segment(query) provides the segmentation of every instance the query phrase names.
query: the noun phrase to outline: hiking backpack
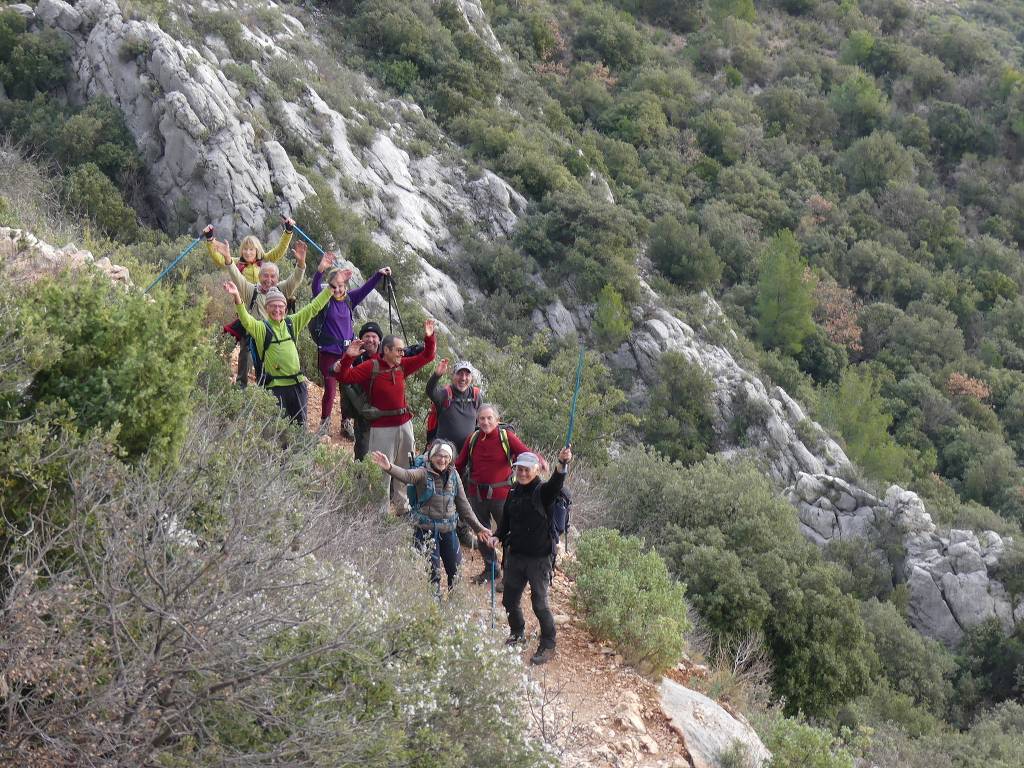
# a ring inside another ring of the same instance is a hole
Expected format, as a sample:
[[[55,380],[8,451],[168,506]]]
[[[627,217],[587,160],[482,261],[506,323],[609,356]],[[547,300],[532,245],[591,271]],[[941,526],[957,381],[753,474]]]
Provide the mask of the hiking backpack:
[[[409,407],[390,410],[381,410],[371,404],[371,395],[374,382],[383,373],[380,369],[380,357],[371,358],[372,368],[370,379],[366,385],[358,384],[343,384],[345,393],[350,403],[361,418],[369,422],[385,417],[402,415],[409,412]]]
[[[272,381],[276,379],[291,379],[293,383],[298,383],[301,376],[301,371],[288,375],[272,376],[267,373],[265,363],[267,353],[271,345],[276,343],[281,344],[287,341],[297,345],[297,339],[295,334],[291,316],[286,316],[284,320],[288,333],[288,339],[278,339],[268,320],[263,320],[265,332],[262,348],[259,352],[259,359],[262,369],[259,382],[261,386],[269,387]],[[251,336],[249,340],[251,354],[255,351],[255,341]]]
[[[443,520],[438,520],[423,514],[420,510],[433,496],[438,495],[454,498],[458,496],[461,480],[458,473],[453,469],[449,470],[452,477],[451,492],[447,494],[444,489],[438,490],[435,483],[434,475],[428,468],[425,474],[425,487],[421,496],[416,484],[412,483],[407,485],[407,495],[411,510],[411,515],[416,523],[430,525],[435,528],[442,526],[455,526],[459,520],[457,512],[447,519]],[[427,459],[425,455],[419,455],[411,461],[410,469],[422,468],[427,466]]]
[[[431,400],[431,406],[426,418],[425,426],[426,428],[426,438],[428,446],[433,440],[437,433],[439,413],[437,403]],[[445,409],[451,408],[454,398],[453,386],[449,385],[445,387],[446,398],[443,407]],[[476,408],[479,409],[481,402],[481,391],[479,387],[473,385],[472,390],[472,399]]]
[[[503,423],[499,423],[497,427],[501,443],[511,468],[512,459],[511,450],[508,435],[509,432],[516,433],[511,424]],[[473,452],[480,436],[481,431],[478,427],[470,434],[467,457],[467,469],[471,463]]]
[[[540,490],[539,486],[534,492],[533,500],[535,506],[548,521],[548,530],[551,541],[551,557],[553,566],[557,555],[558,545],[562,536],[568,528],[572,503],[571,495],[567,488],[563,485],[555,499],[545,508],[540,502]]]
[[[232,336],[238,341],[242,343],[247,343],[248,335],[243,326],[240,319],[236,318],[234,321],[223,326],[223,332]],[[257,290],[254,289],[250,298],[247,310],[252,317],[257,297]]]

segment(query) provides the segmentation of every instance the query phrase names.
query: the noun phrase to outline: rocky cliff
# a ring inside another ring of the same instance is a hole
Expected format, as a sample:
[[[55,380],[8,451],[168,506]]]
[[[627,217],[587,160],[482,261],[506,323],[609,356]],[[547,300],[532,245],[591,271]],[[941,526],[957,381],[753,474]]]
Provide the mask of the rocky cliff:
[[[128,16],[115,0],[40,0],[34,12],[38,22],[60,30],[72,41],[75,80],[68,97],[79,102],[103,94],[118,104],[146,162],[155,214],[165,227],[194,230],[209,220],[225,235],[236,238],[250,231],[269,236],[280,212],[292,213],[312,193],[311,172],[326,181],[337,201],[363,218],[380,222],[373,236],[384,246],[409,249],[421,257],[417,291],[425,309],[457,327],[466,301],[479,294],[463,275],[458,284],[451,277],[459,251],[451,232],[461,222],[484,238],[497,238],[511,233],[527,201],[491,171],[472,171],[440,132],[427,154],[407,150],[425,119],[418,105],[383,96],[362,80],[361,98],[372,105],[384,127],[372,127],[357,105],[343,111],[308,83],[273,102],[236,79],[242,64],[260,85],[270,82],[270,70],[289,59],[288,43],[299,37],[317,42],[318,32],[275,5],[279,22],[263,28],[258,17],[240,28],[250,60],[236,61],[227,42],[215,30],[180,39],[149,18]],[[716,429],[724,449],[755,452],[798,509],[803,531],[818,544],[852,536],[871,536],[891,526],[899,531],[904,550],[895,572],[910,585],[912,622],[924,633],[955,644],[964,628],[993,615],[1007,627],[1024,619],[1024,601],[1014,606],[1003,585],[992,577],[1004,545],[994,532],[938,532],[918,497],[894,486],[882,500],[842,479],[855,475],[841,447],[808,419],[802,407],[778,387],[769,387],[744,369],[726,347],[709,341],[704,329],[691,327],[667,310],[649,287],[642,305],[634,310],[634,331],[626,343],[608,357],[611,365],[637,373],[636,400],[654,376],[659,355],[675,349],[707,371],[715,383]],[[558,301],[534,313],[534,324],[562,337],[590,325],[593,307],[568,308]],[[478,1],[464,0],[459,4],[472,30],[499,56],[505,57]],[[228,1],[203,3],[203,9],[236,14],[248,5]]]

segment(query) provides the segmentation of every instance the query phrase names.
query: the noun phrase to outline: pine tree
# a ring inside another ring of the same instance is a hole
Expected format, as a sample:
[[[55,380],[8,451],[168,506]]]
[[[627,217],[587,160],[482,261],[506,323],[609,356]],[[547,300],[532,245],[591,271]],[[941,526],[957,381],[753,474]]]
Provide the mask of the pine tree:
[[[621,296],[612,285],[606,284],[599,293],[594,319],[593,330],[601,349],[605,351],[612,351],[616,349],[625,341],[632,329],[632,323],[627,309]]]
[[[761,342],[767,347],[776,348],[789,355],[796,355],[801,351],[804,339],[814,331],[812,286],[804,278],[805,265],[800,257],[799,246],[791,231],[783,230],[769,244],[762,258],[758,291],[757,309],[759,322],[758,331]]]

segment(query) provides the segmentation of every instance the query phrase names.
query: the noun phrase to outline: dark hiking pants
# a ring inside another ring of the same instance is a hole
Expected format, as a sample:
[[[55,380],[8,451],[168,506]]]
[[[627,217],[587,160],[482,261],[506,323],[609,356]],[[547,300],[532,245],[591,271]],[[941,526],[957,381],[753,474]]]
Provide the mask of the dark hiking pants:
[[[504,571],[504,589],[502,602],[508,616],[510,635],[525,635],[525,620],[520,604],[526,585],[530,585],[532,607],[541,627],[540,647],[555,647],[556,631],[553,615],[548,604],[548,598],[552,565],[550,556],[534,557],[518,556],[514,553],[510,553],[505,556]]]

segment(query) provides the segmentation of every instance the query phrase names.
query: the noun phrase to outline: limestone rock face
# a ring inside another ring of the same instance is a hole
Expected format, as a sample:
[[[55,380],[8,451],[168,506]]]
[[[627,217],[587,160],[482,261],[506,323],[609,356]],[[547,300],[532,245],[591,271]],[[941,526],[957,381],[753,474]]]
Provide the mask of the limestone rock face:
[[[853,472],[844,451],[818,427],[808,420],[802,408],[779,387],[767,388],[763,382],[747,373],[728,350],[707,341],[691,327],[663,308],[652,305],[635,325],[632,336],[612,357],[612,364],[635,372],[644,382],[653,383],[657,380],[657,366],[661,355],[668,351],[678,352],[705,371],[714,382],[715,432],[724,442],[733,439],[747,446],[767,461],[773,479],[782,484],[792,483],[800,473],[845,475]],[[816,445],[808,446],[798,432],[802,425],[816,436]],[[738,422],[743,425],[743,434],[729,436]]]
[[[896,537],[902,542],[902,553],[892,564],[898,580],[907,582],[910,596],[908,609],[911,624],[924,634],[953,647],[961,640],[965,630],[991,618],[996,618],[1008,632],[1024,617],[1024,599],[1015,604],[1002,584],[990,576],[990,571],[997,566],[1005,548],[1005,541],[994,531],[974,532],[954,529],[942,536],[918,495],[894,485],[887,489],[884,499],[880,499],[842,479],[823,474],[801,474],[786,492],[789,501],[797,508],[802,531],[806,537],[820,545],[849,538],[865,538],[881,546],[882,539]]]
[[[351,109],[344,117],[307,83],[304,91],[269,107],[257,93],[230,80],[226,63],[245,65],[264,81],[273,62],[295,58],[286,46],[291,38],[315,34],[279,7],[283,21],[272,34],[249,24],[242,28],[247,41],[258,51],[259,60],[232,63],[228,46],[212,33],[198,47],[175,39],[153,22],[125,18],[115,0],[41,0],[35,14],[45,24],[61,30],[74,42],[72,98],[82,102],[103,94],[120,108],[149,170],[149,195],[161,225],[170,231],[196,230],[210,221],[221,236],[236,239],[250,232],[272,238],[279,214],[291,214],[314,190],[309,180],[295,168],[292,157],[268,130],[268,122],[304,153],[304,163],[314,166],[340,204],[381,224],[374,236],[385,247],[410,248],[443,260],[452,257],[448,221],[454,217],[493,237],[510,233],[526,206],[526,200],[492,172],[471,178],[464,167],[440,161],[440,153],[415,158],[401,146],[415,138],[415,123],[424,119],[417,105],[382,98],[366,85],[364,98],[378,103],[388,125],[372,128],[366,117]],[[498,45],[477,0],[460,2],[472,29],[488,44]],[[206,10],[238,13],[232,3],[204,2]],[[144,53],[125,56],[126,42]],[[458,317],[462,305],[455,301],[450,311]]]
[[[771,754],[747,722],[732,715],[715,702],[702,694],[685,687],[665,677],[660,684],[661,709],[670,721],[670,726],[684,740],[694,768],[718,768],[720,755],[738,742],[746,749],[751,765],[761,768],[771,760]]]

